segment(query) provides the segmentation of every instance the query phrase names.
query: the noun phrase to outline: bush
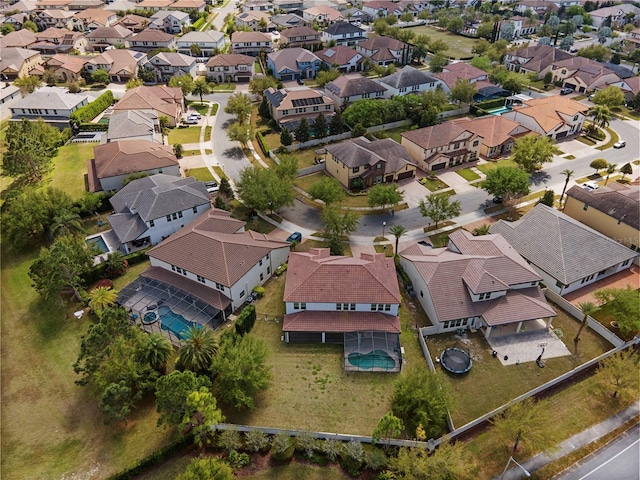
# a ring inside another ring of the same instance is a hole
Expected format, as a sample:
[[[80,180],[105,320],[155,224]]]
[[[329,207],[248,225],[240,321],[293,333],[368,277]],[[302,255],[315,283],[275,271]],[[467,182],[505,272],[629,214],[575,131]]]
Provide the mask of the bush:
[[[149,249],[148,247],[147,249],[141,250],[124,256],[124,259],[128,262],[129,266],[130,266],[143,262],[147,260],[147,256],[146,254]]]
[[[260,298],[264,296],[265,292],[265,288],[261,286],[257,286],[253,288],[253,292]]]
[[[263,154],[268,156],[269,152],[269,149],[264,138],[262,134],[262,132],[257,132],[256,136],[263,152]]]
[[[281,265],[274,271],[274,275],[276,276],[279,276],[286,272],[287,268],[287,264],[285,263]]]
[[[78,132],[99,132],[108,130],[108,123],[82,123],[75,126]]]
[[[396,269],[398,273],[401,277],[405,286],[412,284],[408,276],[402,267],[400,263],[400,258],[399,256],[395,256],[394,261],[396,268]]]
[[[108,90],[95,100],[73,112],[70,116],[70,123],[73,125],[78,126],[82,123],[86,123],[92,120],[114,103],[113,93],[109,90]]]
[[[271,450],[271,457],[274,461],[279,462],[285,462],[289,461],[293,457],[294,451],[294,446],[291,440],[290,436],[284,433],[279,433],[273,438]]]
[[[198,30],[201,26],[202,27],[205,21],[205,19],[204,17],[200,17],[192,26],[194,30]]]
[[[235,324],[236,334],[243,335],[250,332],[255,322],[256,318],[256,313],[254,304],[246,306],[238,317]]]

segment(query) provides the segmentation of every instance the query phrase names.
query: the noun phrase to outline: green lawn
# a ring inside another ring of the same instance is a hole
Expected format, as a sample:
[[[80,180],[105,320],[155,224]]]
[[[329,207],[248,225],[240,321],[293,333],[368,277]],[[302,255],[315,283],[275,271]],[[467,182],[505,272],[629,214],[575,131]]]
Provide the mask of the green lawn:
[[[472,57],[471,49],[480,41],[476,39],[466,37],[441,30],[439,30],[434,27],[421,25],[421,26],[408,28],[417,35],[427,35],[433,40],[442,40],[449,45],[449,49],[445,52],[445,55],[458,59]]]
[[[54,187],[64,191],[69,194],[72,198],[76,199],[82,196],[86,190],[85,188],[84,175],[87,171],[86,160],[93,158],[93,148],[99,144],[95,143],[72,143],[59,148],[58,154],[52,161],[53,168],[51,173],[47,177],[48,182],[43,182],[43,185]]]
[[[436,177],[432,178],[424,177],[419,180],[419,183],[432,192],[444,189],[449,187],[447,184]]]
[[[215,84],[213,88],[212,89],[213,92],[226,91],[232,91],[236,89],[236,84],[234,83],[218,83],[220,84]]]
[[[198,143],[200,135],[201,127],[197,126],[191,127],[177,127],[169,131],[168,139],[170,144],[177,144]]]
[[[190,101],[189,106],[195,109],[196,111],[202,115],[205,115],[208,111],[209,107],[209,103],[191,102]]]
[[[221,167],[217,166],[212,167],[220,179],[224,178],[228,179],[228,177],[224,172]]]
[[[517,167],[517,164],[513,161],[509,159],[503,159],[505,160],[500,160],[496,162],[490,162],[479,164],[475,167],[479,170],[486,175],[489,171],[500,166],[506,166]]]
[[[254,62],[254,70],[256,74],[260,74],[264,73],[262,69],[261,65],[259,61],[255,61],[257,62]]]
[[[182,152],[183,157],[193,156],[200,155],[202,151],[198,150],[187,150]],[[205,154],[212,154],[212,150],[210,149],[205,149]]]
[[[193,177],[200,181],[205,182],[214,180],[214,179],[210,172],[208,168],[203,167],[201,168],[190,169],[186,170],[185,175]]]
[[[461,169],[456,171],[456,173],[468,181],[473,181],[481,178],[477,173],[472,170],[468,168],[464,168],[466,169]]]

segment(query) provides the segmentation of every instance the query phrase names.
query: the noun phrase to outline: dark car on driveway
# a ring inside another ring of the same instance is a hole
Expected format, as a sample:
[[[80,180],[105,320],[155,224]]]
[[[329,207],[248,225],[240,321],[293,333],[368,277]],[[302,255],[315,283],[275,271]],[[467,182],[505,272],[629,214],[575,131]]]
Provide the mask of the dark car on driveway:
[[[299,244],[301,242],[302,238],[302,234],[299,232],[293,232],[285,241],[291,243],[295,241],[296,242]]]
[[[573,93],[574,91],[573,89],[565,87],[560,90],[560,95],[567,95]]]

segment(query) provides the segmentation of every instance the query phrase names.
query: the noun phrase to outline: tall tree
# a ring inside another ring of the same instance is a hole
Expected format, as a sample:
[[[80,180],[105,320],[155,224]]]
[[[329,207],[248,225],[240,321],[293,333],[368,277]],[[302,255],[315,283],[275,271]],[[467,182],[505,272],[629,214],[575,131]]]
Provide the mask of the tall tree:
[[[398,437],[404,428],[402,420],[395,416],[394,416],[392,412],[387,412],[379,421],[372,435],[372,439],[376,442],[384,439],[386,450],[390,445],[390,440],[393,438]]]
[[[292,155],[280,155],[280,163],[273,167],[275,172],[278,177],[292,181],[297,177],[298,171],[298,161],[296,156]]]
[[[390,227],[389,231],[395,238],[395,249],[394,251],[397,256],[398,253],[398,249],[399,241],[400,237],[404,235],[406,233],[406,229],[404,226],[397,224],[399,225],[394,225]]]
[[[332,118],[329,124],[329,131],[330,135],[334,135],[339,134],[344,132],[347,127],[341,112],[336,112]]]
[[[369,207],[374,207],[379,206],[383,207],[387,205],[396,205],[402,201],[404,192],[400,190],[397,184],[393,183],[394,184],[377,184],[370,188],[368,194],[368,203]]]
[[[156,410],[159,415],[157,425],[176,426],[180,424],[187,412],[187,396],[193,391],[197,391],[202,387],[211,388],[211,380],[205,376],[199,376],[188,370],[183,372],[175,371],[159,378],[156,384],[155,392],[156,404]]]
[[[290,178],[278,176],[274,169],[264,169],[253,167],[242,169],[239,180],[236,185],[236,189],[238,196],[246,206],[260,213],[277,211],[283,206],[293,204],[295,196],[293,188],[293,184]]]
[[[620,172],[623,174],[622,179],[624,182],[626,174],[627,175],[631,175],[633,171],[633,168],[631,164],[630,163],[626,163],[620,168]]]
[[[435,229],[437,229],[440,222],[445,221],[460,215],[461,209],[461,204],[459,200],[451,201],[448,195],[436,194],[432,194],[423,199],[420,200],[419,207],[421,215],[425,217],[429,217],[435,224]]]
[[[311,185],[308,190],[308,194],[315,200],[320,200],[327,204],[340,203],[343,199],[345,195],[345,191],[339,181],[333,177],[325,176],[319,181]]]
[[[598,91],[593,98],[593,102],[597,105],[601,105],[606,106],[610,108],[616,107],[624,104],[625,100],[624,94],[620,88],[615,86],[610,86]]]
[[[610,177],[617,169],[617,164],[608,164],[606,169],[607,177],[606,177],[604,185],[606,186],[608,182]]]
[[[262,99],[258,109],[258,113],[263,120],[269,120],[271,117],[269,102],[266,96],[262,96]]]
[[[26,75],[28,76],[18,77],[14,82],[14,86],[18,87],[23,95],[33,93],[36,89],[40,87],[42,82],[40,78],[37,76]]]
[[[69,235],[82,233],[84,231],[80,217],[76,212],[71,209],[63,209],[53,218],[53,222],[50,228],[52,237],[55,237],[63,235]]]
[[[218,349],[213,331],[207,328],[199,328],[192,325],[188,330],[182,345],[179,350],[178,364],[181,368],[192,371],[197,374],[204,372],[208,369]]]
[[[594,295],[601,303],[606,305],[613,313],[621,334],[626,337],[630,337],[640,333],[640,292],[629,287],[625,288],[607,288],[596,291]]]
[[[600,170],[606,168],[607,168],[608,164],[607,160],[602,158],[597,158],[599,159],[594,159],[590,164],[589,166],[595,170],[595,174],[598,175],[599,171]]]
[[[283,129],[280,136],[280,141],[283,146],[288,146],[292,144],[294,139],[293,140],[293,135],[285,128],[283,128]]]
[[[605,105],[596,105],[589,110],[589,115],[593,120],[593,124],[601,128],[606,128],[610,124],[611,118],[611,113],[609,107]]]
[[[186,410],[181,425],[182,427],[193,435],[195,443],[202,448],[212,443],[216,431],[213,427],[224,420],[221,410],[217,406],[217,402],[207,387],[200,387],[199,389],[188,394],[186,401]]]
[[[430,71],[434,73],[438,73],[442,72],[444,68],[449,62],[448,58],[440,53],[438,53],[433,55],[430,59]]]
[[[512,150],[512,160],[526,171],[531,173],[541,169],[543,163],[552,163],[554,155],[560,154],[560,150],[554,145],[555,140],[547,136],[538,137],[531,135],[517,139]]]
[[[162,374],[166,373],[166,367],[173,353],[173,347],[170,341],[165,336],[160,333],[153,332],[148,335],[146,348],[144,352],[144,359],[153,369]]]
[[[338,237],[344,236],[354,232],[357,228],[359,221],[359,216],[355,211],[341,208],[339,204],[334,203],[324,207],[321,217],[326,226],[326,229],[329,234]]]
[[[107,386],[102,395],[99,402],[99,406],[106,415],[105,423],[108,424],[112,419],[123,420],[127,424],[127,417],[134,405],[136,401],[141,398],[141,391],[134,395],[130,387],[128,386],[126,381],[123,380],[117,383],[111,383]]]
[[[306,142],[311,139],[310,127],[306,118],[302,118],[299,124],[296,128],[294,132],[295,137],[297,141],[302,143]]]
[[[228,138],[232,141],[236,141],[240,143],[243,148],[246,148],[249,142],[253,137],[253,126],[249,124],[238,121],[233,123],[228,127],[227,132]]]
[[[117,298],[117,292],[113,288],[100,286],[93,289],[89,294],[89,306],[96,314],[100,318],[106,309],[115,305]]]
[[[633,399],[637,399],[637,392],[640,391],[640,382],[638,374],[638,354],[632,349],[628,349],[616,353],[601,361],[594,378],[596,382],[596,389],[604,393],[614,399],[623,402]]]
[[[472,102],[473,98],[477,91],[476,85],[470,83],[468,80],[458,79],[455,84],[450,90],[449,97],[452,101],[457,103],[458,105],[463,104],[469,104]]]
[[[314,125],[314,138],[318,138],[320,139],[326,137],[328,132],[328,125],[325,116],[321,113],[315,118]]]
[[[229,97],[227,105],[224,109],[225,112],[236,116],[238,121],[243,124],[246,124],[253,107],[250,97],[246,94],[238,92]]]
[[[185,74],[181,75],[172,76],[169,80],[169,87],[180,87],[185,97],[191,93],[193,89],[194,83],[193,77],[189,74]]]
[[[400,448],[396,457],[390,459],[390,469],[400,478],[408,480],[426,479],[433,480],[472,480],[477,478],[472,460],[461,441],[454,444],[446,442],[440,445],[432,454],[426,448]]]
[[[578,307],[583,315],[582,322],[581,320],[580,326],[574,338],[574,343],[576,347],[580,339],[580,336],[583,330],[587,325],[588,317],[594,314],[597,309],[596,305],[592,302],[578,302]]]
[[[560,206],[563,206],[563,199],[570,179],[573,175],[575,171],[568,169],[566,169],[561,172],[565,175],[565,181],[561,195],[561,197],[559,203]]]
[[[210,85],[205,78],[199,78],[194,81],[192,91],[193,95],[198,95],[200,98],[200,103],[203,104],[203,96],[209,94],[212,90]]]
[[[278,81],[275,77],[268,75],[260,77],[255,76],[249,83],[249,91],[253,94],[258,96],[263,97],[265,91],[269,88],[277,88],[278,84]]]

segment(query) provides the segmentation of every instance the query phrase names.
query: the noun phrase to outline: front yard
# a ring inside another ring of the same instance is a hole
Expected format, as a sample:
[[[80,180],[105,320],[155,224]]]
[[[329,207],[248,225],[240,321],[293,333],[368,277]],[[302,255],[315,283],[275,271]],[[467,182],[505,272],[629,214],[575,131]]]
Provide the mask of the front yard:
[[[200,126],[195,126],[191,127],[177,127],[170,130],[168,136],[168,140],[171,145],[175,144],[179,144],[198,143],[199,141],[201,129]]]

